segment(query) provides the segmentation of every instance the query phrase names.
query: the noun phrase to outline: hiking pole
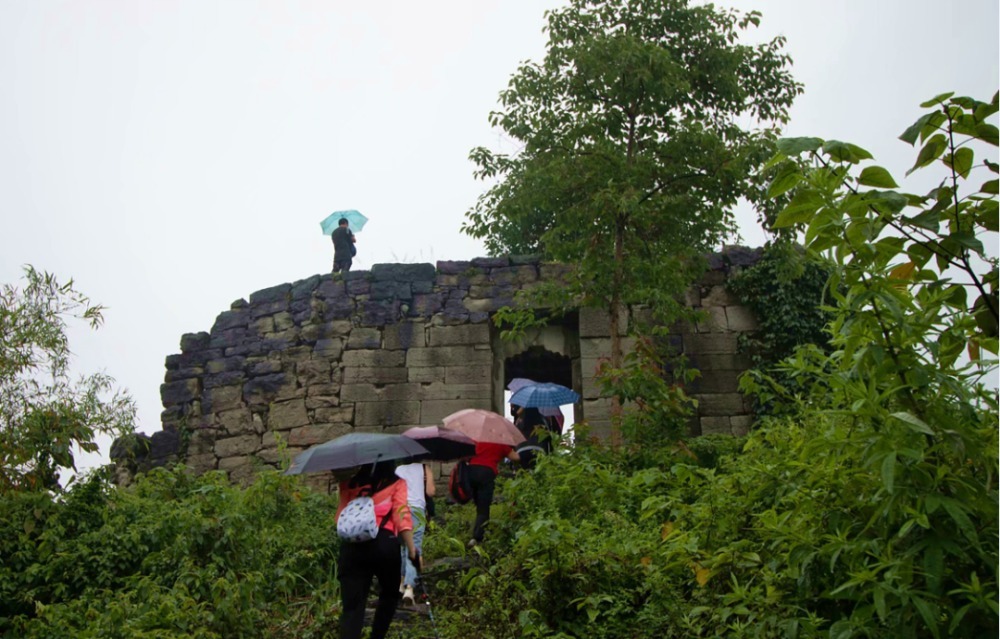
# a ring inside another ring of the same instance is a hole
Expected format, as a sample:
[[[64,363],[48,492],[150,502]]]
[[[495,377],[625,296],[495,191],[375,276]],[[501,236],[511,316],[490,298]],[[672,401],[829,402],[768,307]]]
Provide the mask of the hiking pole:
[[[421,567],[422,555],[418,552],[414,566],[417,573],[417,580],[420,584],[427,607],[436,639],[440,639],[439,633],[433,613],[430,598],[426,586],[426,584],[422,576],[422,571]]]

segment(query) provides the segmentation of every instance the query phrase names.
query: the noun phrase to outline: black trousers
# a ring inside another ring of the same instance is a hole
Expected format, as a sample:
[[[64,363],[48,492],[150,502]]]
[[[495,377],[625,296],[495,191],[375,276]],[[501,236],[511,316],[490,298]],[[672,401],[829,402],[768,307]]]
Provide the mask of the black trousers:
[[[473,529],[472,537],[479,543],[483,540],[485,527],[490,518],[490,507],[493,500],[496,474],[488,467],[476,465],[470,465],[467,470],[472,490],[472,498],[476,508],[477,514]]]
[[[385,637],[394,615],[400,597],[401,561],[400,544],[397,537],[382,528],[375,540],[358,543],[342,542],[338,559],[338,574],[341,587],[342,608],[340,630],[340,639],[357,639],[361,637],[366,604],[373,577],[377,578],[379,585],[379,595],[372,625],[370,639],[381,639]]]

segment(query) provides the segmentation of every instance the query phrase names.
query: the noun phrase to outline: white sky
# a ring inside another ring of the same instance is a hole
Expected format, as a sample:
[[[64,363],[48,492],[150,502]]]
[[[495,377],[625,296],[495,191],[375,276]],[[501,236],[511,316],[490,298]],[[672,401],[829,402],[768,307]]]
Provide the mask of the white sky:
[[[565,4],[554,0],[315,1],[185,0],[0,0],[0,283],[19,281],[23,263],[55,273],[107,308],[102,330],[71,329],[78,372],[107,371],[137,399],[140,431],[158,431],[165,356],[178,352],[181,334],[209,330],[218,314],[254,291],[328,271],[333,251],[317,223],[333,210],[356,208],[371,219],[359,237],[355,270],[377,263],[468,259],[485,254],[480,243],[458,232],[466,212],[486,186],[474,180],[468,154],[474,146],[506,147],[486,119],[519,61],[544,57],[543,10]],[[785,133],[848,140],[869,149],[900,180],[915,152],[895,137],[922,113],[917,104],[945,90],[988,100],[999,87],[997,0],[757,0],[720,3],[763,12],[759,37],[786,36],[796,78],[805,85]],[[750,213],[740,213],[744,243],[758,246],[763,240]]]

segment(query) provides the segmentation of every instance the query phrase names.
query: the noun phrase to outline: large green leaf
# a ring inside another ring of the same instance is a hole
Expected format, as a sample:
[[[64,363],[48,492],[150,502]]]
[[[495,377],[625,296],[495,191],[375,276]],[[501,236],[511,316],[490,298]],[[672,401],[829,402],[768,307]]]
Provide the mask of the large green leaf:
[[[816,151],[822,147],[824,143],[823,139],[812,137],[798,137],[794,138],[781,138],[776,143],[778,150],[785,155],[791,157],[799,155],[805,152],[809,152]]]
[[[823,151],[829,155],[835,161],[855,164],[865,159],[870,159],[873,157],[870,152],[856,145],[850,143],[834,140],[829,140],[823,144]]]
[[[886,169],[879,166],[872,166],[864,168],[859,177],[859,184],[879,188],[898,188],[898,185]]]
[[[822,198],[814,190],[804,189],[797,192],[789,203],[778,215],[773,225],[775,229],[784,228],[808,221],[822,205]]]
[[[906,176],[918,169],[928,165],[938,158],[944,151],[947,147],[947,140],[943,134],[938,134],[931,137],[922,148],[914,165],[907,171]]]
[[[798,165],[790,161],[786,161],[779,169],[768,188],[767,195],[770,198],[774,198],[784,193],[793,188],[802,180],[802,175]]]
[[[931,99],[920,104],[920,108],[928,108],[936,106],[945,103],[943,102],[955,94],[953,92],[946,92],[938,95]]]

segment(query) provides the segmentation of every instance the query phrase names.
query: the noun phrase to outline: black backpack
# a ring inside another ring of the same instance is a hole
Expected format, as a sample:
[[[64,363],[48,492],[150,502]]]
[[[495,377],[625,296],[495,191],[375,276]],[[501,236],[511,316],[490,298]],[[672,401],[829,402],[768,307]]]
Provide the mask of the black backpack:
[[[449,480],[449,494],[453,501],[459,504],[464,504],[468,502],[472,499],[472,494],[471,483],[469,477],[469,463],[465,460],[460,460],[453,468]]]

